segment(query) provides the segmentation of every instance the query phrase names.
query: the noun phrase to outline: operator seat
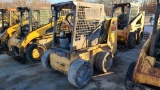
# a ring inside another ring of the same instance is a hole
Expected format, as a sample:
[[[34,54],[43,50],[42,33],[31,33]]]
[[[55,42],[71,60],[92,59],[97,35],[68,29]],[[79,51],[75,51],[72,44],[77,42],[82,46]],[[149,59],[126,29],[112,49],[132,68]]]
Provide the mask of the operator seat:
[[[69,43],[70,45],[69,40],[67,37],[64,33],[63,30],[61,33],[60,31],[59,44],[60,48],[67,49],[69,49]]]
[[[127,14],[123,13],[122,14],[118,16],[118,29],[123,30],[128,24],[128,18]]]

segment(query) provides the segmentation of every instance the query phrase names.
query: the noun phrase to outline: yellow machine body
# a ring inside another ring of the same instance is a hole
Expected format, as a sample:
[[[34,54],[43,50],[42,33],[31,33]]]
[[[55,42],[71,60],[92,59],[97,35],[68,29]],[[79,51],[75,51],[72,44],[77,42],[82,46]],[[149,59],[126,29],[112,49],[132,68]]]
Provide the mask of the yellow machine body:
[[[67,74],[69,68],[72,62],[78,59],[79,58],[80,58],[87,61],[92,62],[90,63],[94,64],[95,56],[96,58],[97,53],[104,51],[105,52],[112,52],[112,59],[117,52],[117,18],[109,18],[107,19],[106,20],[106,21],[110,21],[110,23],[106,22],[104,24],[104,28],[107,29],[108,27],[105,26],[108,26],[107,24],[109,24],[108,35],[107,42],[106,44],[101,44],[91,47],[87,48],[89,49],[84,49],[77,51],[71,52],[69,56],[67,57],[69,58],[59,55],[58,56],[58,52],[56,53],[51,53],[50,56],[50,63],[52,68],[62,72],[66,74]],[[59,52],[62,53],[64,52]],[[65,52],[64,53],[65,55]]]
[[[34,43],[41,44],[47,46],[47,49],[51,47],[51,43],[53,38],[51,37],[53,36],[52,33],[50,33],[46,34],[47,30],[51,28],[53,25],[53,23],[50,23],[40,28],[38,28],[38,29],[31,32],[22,40],[19,38],[18,39],[18,35],[17,33],[13,33],[15,34],[9,39],[8,43],[9,51],[12,51],[12,47],[17,47],[19,50],[20,57],[24,58],[26,56],[24,56],[26,52],[26,49],[28,45]],[[32,41],[36,40],[35,41],[35,42]]]
[[[160,61],[157,61],[156,58],[151,56],[147,55],[148,50],[150,46],[151,40],[151,36],[150,36],[147,41],[144,45],[140,52],[139,57],[138,57],[136,65],[133,73],[133,77],[132,80],[137,83],[142,84],[146,84],[155,86],[160,87],[160,68],[155,66],[159,64],[160,66]]]
[[[20,29],[20,25],[19,24],[15,24],[17,25],[14,25],[10,27],[2,34],[1,39],[1,43],[2,47],[6,47],[7,46],[4,46],[8,44],[8,40],[11,38],[14,33],[15,32],[17,32],[15,31]],[[25,25],[28,24],[28,21],[25,21],[21,24]]]
[[[160,88],[160,37],[160,33],[159,17],[160,12],[159,11],[159,4],[160,6],[159,0],[157,0],[157,7],[155,15],[155,20],[152,33],[151,33],[149,37],[140,51],[140,53],[136,62],[131,63],[128,69],[126,77],[126,89],[129,90],[159,90]]]
[[[136,34],[140,36],[140,35],[143,31],[144,27],[144,25],[145,11],[142,12],[141,11],[132,22],[133,23],[131,23],[126,27],[122,30],[118,30],[118,42],[125,42],[123,43],[127,44],[128,37],[131,32],[140,32]],[[138,24],[137,23],[137,22],[142,22]]]
[[[145,15],[145,11],[139,11],[139,5],[136,3],[122,3],[118,4],[113,4],[112,16],[114,17],[117,16],[118,18],[118,25],[117,23],[118,29],[118,34],[117,41],[119,45],[126,46],[129,48],[134,48],[136,44],[137,44],[141,43],[143,35],[144,27],[144,21]]]
[[[51,10],[41,9],[36,10],[32,9],[27,9],[29,8],[22,7],[22,9],[28,11],[29,15],[28,21],[29,23],[25,26],[22,22],[22,26],[21,29],[17,29],[16,31],[8,41],[8,48],[11,55],[15,55],[12,57],[17,57],[17,56],[22,59],[20,60],[23,61],[29,60],[34,62],[38,62],[42,59],[40,59],[44,52],[50,48],[51,48],[53,39],[53,35],[52,30],[53,32],[53,27],[54,23],[51,20]],[[57,21],[57,23],[58,25],[60,21],[64,20],[65,17],[61,16]],[[38,21],[33,21],[36,20]],[[21,11],[21,7],[20,9]],[[18,28],[20,28],[19,26]],[[37,18],[38,17],[40,18]],[[40,24],[42,25],[39,25]]]

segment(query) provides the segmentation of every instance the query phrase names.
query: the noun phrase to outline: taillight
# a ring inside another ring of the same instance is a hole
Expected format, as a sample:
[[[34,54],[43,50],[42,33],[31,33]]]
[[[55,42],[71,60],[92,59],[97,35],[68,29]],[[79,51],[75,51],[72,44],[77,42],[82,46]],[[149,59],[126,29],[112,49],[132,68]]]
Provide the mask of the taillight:
[[[64,28],[68,28],[68,25],[64,25],[63,29]]]

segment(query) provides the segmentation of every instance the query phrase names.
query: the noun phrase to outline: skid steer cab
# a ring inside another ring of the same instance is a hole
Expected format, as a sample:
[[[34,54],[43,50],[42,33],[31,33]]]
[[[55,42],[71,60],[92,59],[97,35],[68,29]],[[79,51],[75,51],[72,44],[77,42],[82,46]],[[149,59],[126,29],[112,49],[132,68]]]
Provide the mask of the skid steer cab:
[[[53,22],[51,20],[51,12],[50,7],[31,8],[26,7],[18,7],[17,9],[20,13],[20,26],[13,35],[8,41],[9,56],[10,54],[13,58],[21,63],[25,63],[27,60],[35,62],[40,62],[42,54],[49,48],[51,47],[52,37],[53,36],[52,31]],[[28,16],[28,22],[27,24],[23,24],[23,19],[26,12]]]
[[[0,9],[0,34],[3,34],[4,31],[11,26],[15,25],[15,24],[19,23],[18,18],[19,20],[19,16],[15,8],[9,8],[7,9]]]
[[[8,19],[10,19],[6,16],[5,15],[6,11],[7,13],[7,9],[0,9],[0,33],[2,34],[4,32],[5,28],[9,27],[9,24]]]
[[[118,40],[118,45],[125,46],[123,47],[128,47],[130,49],[134,48],[136,44],[140,44],[142,40],[144,27],[144,23],[145,11],[139,11],[139,4],[135,3],[123,3],[119,4],[113,4],[112,7],[113,8],[112,11],[112,16],[114,17],[118,17],[118,38],[117,36]]]
[[[111,68],[114,56],[116,54],[117,50],[117,18],[107,19],[105,19],[104,9],[104,5],[100,4],[81,2],[77,2],[71,1],[69,2],[65,2],[51,5],[52,10],[53,12],[54,22],[53,37],[54,39],[52,43],[52,48],[45,52],[41,60],[42,65],[47,69],[51,70],[54,69],[59,71],[65,74],[67,74],[69,82],[75,86],[79,88],[81,88],[87,85],[91,79],[93,75],[93,66],[95,66],[99,71],[104,72],[108,72]],[[61,16],[65,16],[66,17],[64,21],[60,22],[59,23],[59,24],[56,23],[57,21]]]
[[[1,9],[1,11],[2,19],[1,17],[2,23],[2,28],[0,30],[0,51],[4,53],[8,53],[8,42],[9,38],[13,35],[15,31],[19,29],[20,27],[19,22],[20,24],[19,16],[20,18],[20,12],[15,9],[11,9],[12,8],[8,9]],[[24,16],[26,18],[23,18],[23,25],[28,24],[28,21],[25,19],[28,17]]]
[[[157,7],[155,15],[155,20],[152,33],[144,45],[141,50],[138,58],[136,62],[132,62],[129,67],[127,72],[126,79],[126,90],[160,90],[160,33],[159,20],[160,8],[160,1],[158,0],[157,1]]]

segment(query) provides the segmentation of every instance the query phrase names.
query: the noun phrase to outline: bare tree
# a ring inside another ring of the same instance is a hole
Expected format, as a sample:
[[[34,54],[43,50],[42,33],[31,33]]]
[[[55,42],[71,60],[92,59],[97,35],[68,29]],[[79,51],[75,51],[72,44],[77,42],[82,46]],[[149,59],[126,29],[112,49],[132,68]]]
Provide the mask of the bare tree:
[[[104,4],[105,8],[105,11],[107,15],[111,15],[111,4],[119,3],[124,2],[124,3],[137,1],[141,3],[141,10],[145,10],[147,14],[148,13],[153,13],[155,9],[156,5],[155,0],[73,0],[76,1],[82,1],[91,2]],[[47,1],[49,0],[0,0],[0,8],[9,8],[21,6],[34,7],[44,6],[48,6],[51,4]]]
[[[51,5],[49,4],[51,3],[46,0],[9,0],[11,1],[3,0],[4,1],[1,0],[0,3],[0,8],[12,8],[20,6],[25,6],[23,7],[28,6],[26,7],[35,6],[35,7],[38,6],[36,7],[46,5]]]

